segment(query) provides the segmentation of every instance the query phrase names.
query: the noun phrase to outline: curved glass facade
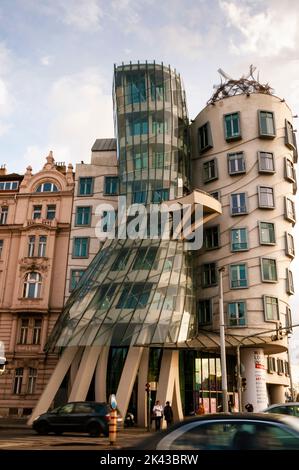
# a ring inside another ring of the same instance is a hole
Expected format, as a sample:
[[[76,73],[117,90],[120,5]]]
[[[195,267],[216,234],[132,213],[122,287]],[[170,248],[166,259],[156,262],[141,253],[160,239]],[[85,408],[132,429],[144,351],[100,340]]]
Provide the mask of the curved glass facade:
[[[152,346],[175,345],[192,337],[194,333],[195,302],[194,298],[192,256],[190,252],[184,250],[184,242],[180,240],[115,238],[106,242],[89,267],[71,296],[49,340],[48,347],[104,345],[119,346]],[[114,108],[118,150],[120,195],[126,196],[126,204],[143,203],[148,210],[150,205],[181,197],[189,192],[189,176],[190,158],[187,114],[184,91],[179,76],[168,67],[156,64],[138,64],[116,66],[114,74]]]

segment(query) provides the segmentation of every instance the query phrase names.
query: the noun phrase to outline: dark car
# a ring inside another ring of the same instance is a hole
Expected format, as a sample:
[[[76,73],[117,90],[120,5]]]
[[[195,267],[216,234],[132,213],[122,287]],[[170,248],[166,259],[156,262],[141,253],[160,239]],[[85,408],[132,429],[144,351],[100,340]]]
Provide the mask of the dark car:
[[[158,433],[148,438],[139,444],[135,449],[176,451],[181,450],[282,450],[288,449],[299,450],[299,421],[296,417],[271,414],[255,413],[219,413],[217,414],[205,415],[187,420],[179,423],[165,432]]]
[[[282,414],[291,415],[299,417],[299,403],[297,402],[286,402],[288,403],[274,404],[265,409],[264,412],[269,413],[275,413]]]
[[[53,432],[57,434],[61,434],[64,432],[77,432],[88,433],[92,436],[98,436],[102,434],[107,437],[109,433],[109,425],[111,408],[107,403],[87,402],[70,402],[70,403],[52,410],[37,417],[33,423],[33,429],[40,434],[46,434]]]

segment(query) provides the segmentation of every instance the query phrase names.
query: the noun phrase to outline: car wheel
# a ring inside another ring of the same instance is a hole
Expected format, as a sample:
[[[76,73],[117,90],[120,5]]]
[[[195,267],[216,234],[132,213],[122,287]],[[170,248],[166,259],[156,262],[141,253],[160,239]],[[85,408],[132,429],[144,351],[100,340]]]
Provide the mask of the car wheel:
[[[36,425],[35,429],[38,434],[43,435],[47,435],[49,432],[50,431],[48,423],[46,421],[42,421],[42,422],[36,424]]]
[[[88,426],[87,431],[91,437],[97,437],[101,435],[102,430],[101,426],[97,423],[90,423]]]

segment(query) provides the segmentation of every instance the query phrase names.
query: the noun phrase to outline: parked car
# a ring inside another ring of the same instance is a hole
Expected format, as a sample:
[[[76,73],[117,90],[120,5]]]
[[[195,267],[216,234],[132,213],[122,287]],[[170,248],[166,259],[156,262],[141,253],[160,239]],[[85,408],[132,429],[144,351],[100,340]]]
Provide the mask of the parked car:
[[[265,409],[264,412],[269,413],[274,413],[291,415],[299,417],[299,402],[286,402],[288,403],[274,404]]]
[[[181,422],[177,424],[165,432],[158,433],[148,438],[133,449],[152,450],[165,450],[169,451],[188,450],[282,450],[288,449],[299,450],[299,421],[296,417],[271,414],[255,413],[237,413],[233,414],[223,413],[204,415]]]
[[[109,433],[109,425],[111,408],[108,403],[88,402],[70,402],[70,403],[52,410],[37,417],[34,421],[32,426],[35,431],[40,434],[46,434],[53,432],[56,434],[61,434],[64,432],[77,432],[88,433],[92,436],[98,436],[102,434],[107,437]],[[118,424],[122,424],[122,418],[118,412]]]

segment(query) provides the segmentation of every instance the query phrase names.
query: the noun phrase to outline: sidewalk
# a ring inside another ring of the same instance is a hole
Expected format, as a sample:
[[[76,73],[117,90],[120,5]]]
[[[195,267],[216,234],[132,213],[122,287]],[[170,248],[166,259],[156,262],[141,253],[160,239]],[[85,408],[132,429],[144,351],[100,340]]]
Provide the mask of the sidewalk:
[[[27,426],[27,422],[28,418],[8,418],[4,417],[6,418],[0,418],[0,429],[31,429],[31,427],[29,426]]]

